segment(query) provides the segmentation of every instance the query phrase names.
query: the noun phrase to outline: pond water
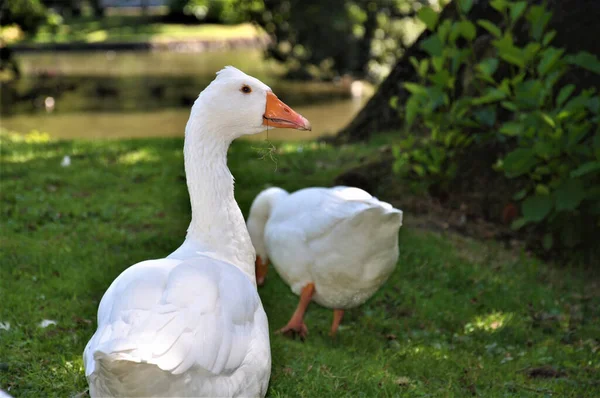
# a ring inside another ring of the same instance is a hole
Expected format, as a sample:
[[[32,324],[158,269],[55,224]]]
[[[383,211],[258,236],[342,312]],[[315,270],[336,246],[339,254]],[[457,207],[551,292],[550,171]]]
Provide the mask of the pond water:
[[[233,65],[262,80],[285,102],[311,121],[314,130],[309,133],[277,129],[269,132],[268,139],[308,139],[334,133],[348,123],[366,101],[366,97],[352,98],[347,84],[292,82],[281,79],[282,71],[276,64],[264,60],[260,50],[236,50],[203,53],[151,52],[105,52],[73,53],[65,52],[16,54],[22,76],[15,84],[2,86],[2,127],[21,132],[27,132],[36,129],[48,133],[57,138],[104,138],[182,136],[191,105],[199,93],[214,77],[216,71],[227,65]],[[253,139],[265,139],[267,133],[262,133]]]

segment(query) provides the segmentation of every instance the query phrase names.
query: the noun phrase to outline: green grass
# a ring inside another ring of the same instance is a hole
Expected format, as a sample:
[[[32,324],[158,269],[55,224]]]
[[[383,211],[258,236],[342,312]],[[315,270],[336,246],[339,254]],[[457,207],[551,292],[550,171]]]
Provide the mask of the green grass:
[[[436,396],[534,397],[541,396],[600,397],[600,301],[597,284],[583,270],[553,267],[521,254],[508,252],[498,246],[412,228],[409,213],[400,236],[401,254],[397,269],[384,288],[362,307],[347,312],[337,340],[327,337],[332,313],[312,303],[305,318],[311,334],[305,343],[271,335],[273,363],[269,397],[384,396]],[[183,171],[181,139],[109,141],[47,141],[42,136],[29,137],[28,142],[3,134],[1,145],[1,158],[0,322],[10,322],[10,331],[0,329],[0,387],[19,397],[72,396],[87,389],[80,353],[95,330],[95,316],[100,297],[114,278],[126,267],[141,260],[166,256],[183,241],[189,217],[189,206]],[[366,153],[369,148],[347,146],[340,148],[309,144],[278,144],[277,164],[262,158],[255,147],[267,147],[266,143],[236,142],[230,150],[230,166],[236,178],[236,197],[245,214],[254,196],[270,182],[292,190],[311,185],[328,185],[340,170]],[[266,286],[259,290],[273,330],[285,325],[298,300],[271,269]],[[528,377],[528,370],[550,366],[561,375],[557,378]],[[57,320],[57,325],[43,329],[36,326],[44,319]],[[71,155],[72,166],[64,168],[59,165],[63,155]]]
[[[34,36],[24,36],[22,43],[33,44],[64,43],[124,42],[135,42],[181,40],[219,40],[237,38],[253,38],[260,34],[257,28],[248,23],[233,25],[201,24],[197,25],[164,23],[158,19],[151,17],[119,15],[109,16],[100,19],[89,17],[82,17],[67,19],[54,31],[48,26],[43,26]]]

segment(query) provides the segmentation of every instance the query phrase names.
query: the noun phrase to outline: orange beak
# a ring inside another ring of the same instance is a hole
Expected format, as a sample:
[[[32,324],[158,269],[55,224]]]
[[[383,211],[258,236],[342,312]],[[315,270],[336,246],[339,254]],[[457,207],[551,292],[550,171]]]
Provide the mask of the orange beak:
[[[271,92],[267,92],[267,98],[265,112],[263,116],[263,125],[271,127],[282,128],[292,128],[300,130],[311,130],[311,125],[309,121],[278,99],[276,95]]]
[[[258,286],[262,286],[264,283],[265,279],[268,269],[268,263],[269,263],[268,259],[262,260],[260,256],[256,256],[255,268],[257,284]]]

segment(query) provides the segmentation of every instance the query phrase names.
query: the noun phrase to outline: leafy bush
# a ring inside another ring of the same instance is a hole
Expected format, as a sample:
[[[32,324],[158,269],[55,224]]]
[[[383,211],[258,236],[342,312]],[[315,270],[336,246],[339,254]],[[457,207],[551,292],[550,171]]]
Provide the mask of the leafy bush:
[[[16,24],[25,32],[30,32],[34,33],[38,28],[46,22],[47,14],[47,8],[38,0],[6,0],[2,6],[0,6],[0,24],[4,26],[12,24]]]
[[[241,14],[236,7],[236,0],[170,0],[169,5],[169,11],[172,16],[207,22],[215,22],[232,24],[242,22]]]
[[[546,29],[552,16],[542,5],[529,5],[526,1],[494,0],[489,3],[504,18],[500,26],[488,20],[469,21],[466,16],[472,5],[472,0],[461,0],[454,3],[459,10],[460,20],[438,22],[438,14],[427,8],[420,9],[419,17],[433,34],[420,45],[429,57],[411,61],[421,79],[419,83],[405,83],[404,87],[411,93],[403,110],[407,127],[419,124],[430,133],[425,138],[405,140],[395,151],[396,159],[393,170],[404,175],[416,175],[434,184],[449,185],[456,176],[459,158],[466,156],[474,147],[492,144],[507,150],[498,157],[494,168],[509,179],[515,179],[514,200],[520,201],[522,216],[511,224],[514,229],[528,227],[542,233],[541,243],[546,250],[555,247],[577,247],[590,239],[589,233],[600,228],[600,97],[595,89],[579,89],[572,84],[562,85],[561,78],[574,65],[600,74],[600,60],[588,53],[568,54],[551,44],[557,32]],[[476,57],[477,25],[491,40],[489,48],[482,57]],[[513,31],[524,26],[528,28],[528,43],[515,43]]]

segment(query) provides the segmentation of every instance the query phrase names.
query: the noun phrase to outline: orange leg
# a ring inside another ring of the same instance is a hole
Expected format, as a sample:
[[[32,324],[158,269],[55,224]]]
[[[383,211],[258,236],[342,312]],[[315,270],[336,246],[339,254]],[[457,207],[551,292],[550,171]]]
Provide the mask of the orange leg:
[[[334,309],[334,315],[330,333],[330,336],[334,337],[340,324],[344,314],[344,310],[342,309]]]
[[[255,264],[255,271],[257,283],[258,286],[262,286],[264,284],[265,278],[267,274],[269,261],[267,258],[263,259],[259,256],[257,254]]]
[[[302,290],[298,306],[287,325],[278,331],[277,333],[281,333],[293,336],[297,333],[303,341],[308,334],[308,330],[303,321],[303,317],[314,293],[315,288],[313,282],[305,286]]]

